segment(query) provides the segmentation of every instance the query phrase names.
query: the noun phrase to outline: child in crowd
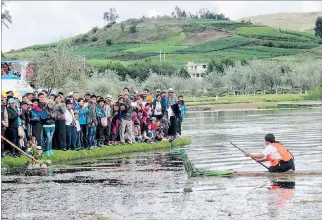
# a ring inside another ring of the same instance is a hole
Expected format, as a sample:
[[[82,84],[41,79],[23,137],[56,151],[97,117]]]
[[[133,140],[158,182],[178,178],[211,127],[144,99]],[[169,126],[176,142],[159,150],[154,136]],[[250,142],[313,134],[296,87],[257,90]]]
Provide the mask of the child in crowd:
[[[79,112],[80,111],[76,110],[74,112],[75,121],[76,133],[76,148],[77,150],[81,149],[81,129],[79,119]]]
[[[147,125],[147,127],[143,132],[143,142],[151,143],[155,143],[154,141],[154,137],[155,137],[152,130],[151,129],[151,125]]]

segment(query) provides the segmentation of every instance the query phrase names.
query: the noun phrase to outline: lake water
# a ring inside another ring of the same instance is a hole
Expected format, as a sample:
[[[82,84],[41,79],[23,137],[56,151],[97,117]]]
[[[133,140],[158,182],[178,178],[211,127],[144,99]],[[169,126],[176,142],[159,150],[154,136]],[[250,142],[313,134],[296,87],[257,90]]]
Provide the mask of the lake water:
[[[157,151],[132,154],[120,157],[104,158],[78,161],[71,164],[75,166],[117,166],[125,170],[120,171],[98,170],[81,172],[58,173],[53,176],[43,177],[27,177],[16,175],[2,176],[2,219],[166,219],[273,219],[321,219],[322,201],[322,176],[272,177],[197,177],[188,179],[181,162],[171,161],[169,157],[169,151]],[[189,157],[194,165],[198,168],[219,170],[224,169],[234,169],[238,171],[266,171],[263,167],[249,158],[244,157],[240,151],[229,144],[230,141],[249,152],[260,152],[264,147],[263,137],[268,133],[274,133],[277,140],[281,141],[295,155],[296,170],[322,170],[322,109],[316,109],[242,111],[210,112],[196,112],[188,113],[183,126],[184,135],[192,137],[192,144],[185,147]],[[183,189],[192,189],[188,192]]]

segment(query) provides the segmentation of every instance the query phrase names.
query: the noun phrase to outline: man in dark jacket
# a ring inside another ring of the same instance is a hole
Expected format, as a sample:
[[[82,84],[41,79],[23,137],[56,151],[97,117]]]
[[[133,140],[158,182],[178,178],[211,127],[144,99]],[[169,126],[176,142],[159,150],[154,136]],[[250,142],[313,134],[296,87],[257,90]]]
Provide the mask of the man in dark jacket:
[[[9,130],[9,139],[12,143],[18,147],[19,147],[19,143],[18,130],[19,125],[18,121],[19,119],[19,115],[18,111],[16,107],[16,102],[13,97],[8,100],[8,106],[7,110],[8,114],[9,124],[8,128]],[[11,153],[13,157],[17,157],[16,152],[14,147],[11,147]]]

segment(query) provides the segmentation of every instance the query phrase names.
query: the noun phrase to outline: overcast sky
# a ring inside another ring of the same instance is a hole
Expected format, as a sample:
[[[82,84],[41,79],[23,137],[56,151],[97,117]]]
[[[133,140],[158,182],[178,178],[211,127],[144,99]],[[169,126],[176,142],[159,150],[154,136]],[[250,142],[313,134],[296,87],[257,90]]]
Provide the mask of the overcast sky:
[[[2,33],[2,51],[5,52],[11,49],[17,49],[36,44],[48,43],[87,32],[94,26],[102,27],[104,24],[103,18],[103,13],[112,7],[115,8],[120,17],[120,21],[133,17],[138,18],[142,16],[153,16],[166,14],[170,15],[176,6],[190,12],[195,12],[200,8],[207,8],[226,15],[232,19],[237,19],[249,16],[282,12],[299,12],[322,11],[322,5],[321,1],[274,1],[270,2],[256,1],[248,1],[243,2],[239,1],[177,1],[105,1],[11,1],[7,3],[7,8],[10,12],[13,22],[8,29],[3,26]]]

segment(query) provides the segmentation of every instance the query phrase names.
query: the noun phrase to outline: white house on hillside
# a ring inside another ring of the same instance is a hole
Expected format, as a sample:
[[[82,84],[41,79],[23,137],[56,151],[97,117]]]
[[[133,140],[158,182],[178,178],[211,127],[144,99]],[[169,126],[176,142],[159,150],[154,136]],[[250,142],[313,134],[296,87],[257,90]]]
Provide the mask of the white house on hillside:
[[[188,62],[187,66],[186,64],[186,69],[188,73],[189,73],[191,77],[201,78],[203,75],[207,70],[207,63],[200,63]]]

